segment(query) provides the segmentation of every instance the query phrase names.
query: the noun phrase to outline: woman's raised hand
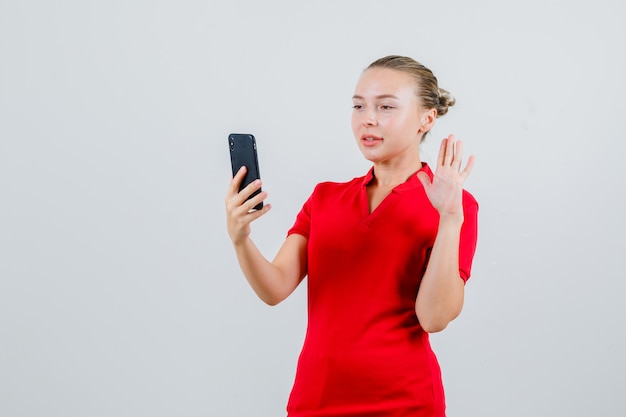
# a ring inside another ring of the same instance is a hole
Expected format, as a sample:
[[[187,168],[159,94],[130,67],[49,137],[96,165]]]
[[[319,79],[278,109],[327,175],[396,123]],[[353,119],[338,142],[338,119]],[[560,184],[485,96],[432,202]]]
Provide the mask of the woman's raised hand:
[[[261,180],[256,180],[239,192],[239,187],[247,170],[243,166],[230,181],[225,199],[227,219],[227,229],[233,244],[237,244],[246,239],[251,233],[250,223],[265,214],[271,209],[271,205],[265,203],[262,209],[258,210],[252,209],[267,198],[267,193],[263,191],[249,200],[245,200],[261,187]]]
[[[450,135],[442,141],[432,183],[426,172],[419,172],[418,177],[424,186],[426,194],[434,208],[439,212],[441,218],[458,218],[463,219],[462,192],[463,188],[463,184],[471,172],[474,162],[474,157],[470,156],[464,169],[461,170],[462,156],[462,151],[463,145],[461,141],[455,141],[454,135]]]

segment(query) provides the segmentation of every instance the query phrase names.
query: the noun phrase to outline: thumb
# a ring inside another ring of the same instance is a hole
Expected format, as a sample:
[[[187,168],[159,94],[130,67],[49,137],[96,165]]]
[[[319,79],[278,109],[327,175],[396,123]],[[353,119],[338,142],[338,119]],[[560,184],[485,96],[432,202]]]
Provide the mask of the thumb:
[[[425,172],[421,171],[417,173],[417,176],[419,180],[425,188],[426,188],[431,185],[430,177]]]

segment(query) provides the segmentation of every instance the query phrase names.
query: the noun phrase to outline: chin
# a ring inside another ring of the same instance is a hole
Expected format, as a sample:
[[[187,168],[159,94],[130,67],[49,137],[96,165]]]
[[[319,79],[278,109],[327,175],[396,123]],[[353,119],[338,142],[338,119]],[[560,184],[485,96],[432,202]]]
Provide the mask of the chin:
[[[375,164],[378,163],[382,162],[384,159],[381,155],[379,155],[369,152],[363,152],[362,150],[362,156],[367,160]]]

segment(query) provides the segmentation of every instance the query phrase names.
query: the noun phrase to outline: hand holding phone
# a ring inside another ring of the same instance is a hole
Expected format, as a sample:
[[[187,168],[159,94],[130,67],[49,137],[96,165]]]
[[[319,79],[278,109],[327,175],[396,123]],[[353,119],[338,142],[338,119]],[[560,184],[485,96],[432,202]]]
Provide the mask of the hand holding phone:
[[[257,150],[255,137],[251,134],[229,134],[229,143],[232,172],[234,177],[242,166],[246,167],[247,171],[240,185],[239,192],[255,180],[260,178]],[[260,193],[262,189],[258,189],[246,199],[248,200]],[[259,210],[264,206],[262,201],[253,208]]]

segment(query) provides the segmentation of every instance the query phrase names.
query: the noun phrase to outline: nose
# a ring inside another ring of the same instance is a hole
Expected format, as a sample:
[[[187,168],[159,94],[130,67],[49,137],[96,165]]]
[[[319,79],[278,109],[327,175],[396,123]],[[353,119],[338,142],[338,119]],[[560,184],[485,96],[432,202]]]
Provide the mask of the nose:
[[[374,110],[370,107],[364,112],[362,121],[364,126],[376,126],[377,124],[377,118]]]

